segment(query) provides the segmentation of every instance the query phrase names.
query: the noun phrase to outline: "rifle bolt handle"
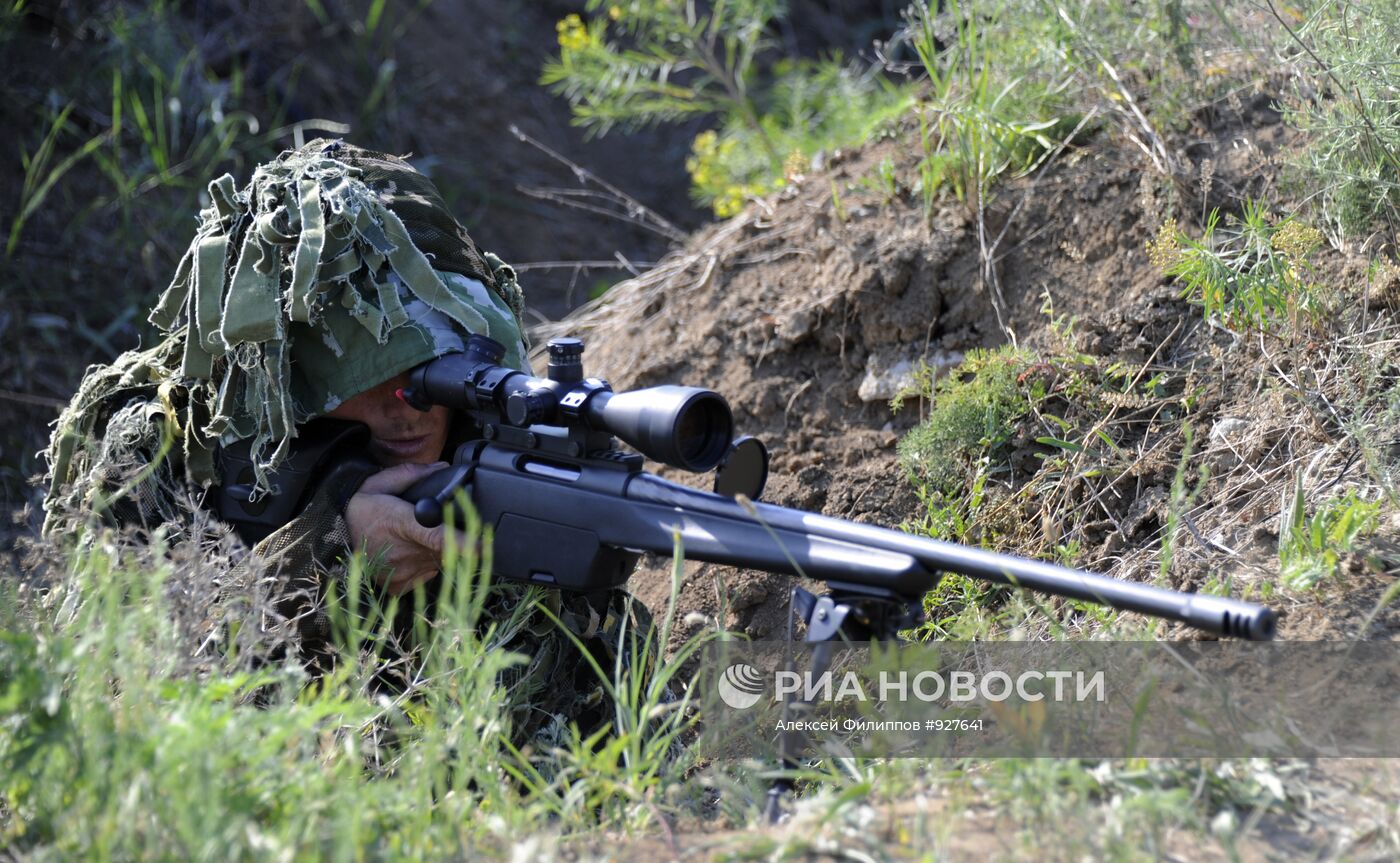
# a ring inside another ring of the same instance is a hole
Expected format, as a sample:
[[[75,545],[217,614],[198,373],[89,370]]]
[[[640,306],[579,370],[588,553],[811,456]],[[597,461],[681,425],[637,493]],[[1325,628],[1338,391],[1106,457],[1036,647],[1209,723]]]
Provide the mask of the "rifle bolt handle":
[[[443,522],[443,508],[441,503],[433,498],[422,498],[414,505],[414,515],[417,522],[425,528],[434,528],[440,526]]]

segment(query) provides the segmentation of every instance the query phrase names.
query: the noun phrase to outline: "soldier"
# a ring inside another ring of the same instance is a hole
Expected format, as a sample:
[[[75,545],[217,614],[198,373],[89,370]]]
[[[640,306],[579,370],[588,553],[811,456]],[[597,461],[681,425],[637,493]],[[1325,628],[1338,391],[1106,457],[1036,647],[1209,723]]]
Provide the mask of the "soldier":
[[[56,426],[49,454],[51,480],[45,503],[45,535],[79,534],[95,522],[161,533],[168,543],[197,541],[219,489],[221,456],[240,446],[251,464],[250,495],[270,495],[277,470],[297,451],[297,432],[319,416],[358,422],[369,428],[368,457],[320,475],[306,505],[256,543],[245,561],[265,562],[276,581],[279,612],[294,622],[302,659],[316,671],[334,659],[325,607],[355,549],[377,557],[376,585],[385,594],[400,595],[437,580],[445,528],[423,529],[397,494],[431,471],[473,433],[442,408],[420,413],[396,397],[412,367],[462,347],[468,333],[485,333],[507,347],[504,364],[529,370],[522,325],[523,297],[513,270],[493,255],[483,254],[449,213],[434,185],[404,160],[337,141],[317,140],[261,166],[241,191],[228,174],[213,182],[195,239],[149,319],[167,334],[154,347],[125,353],[110,365],[91,368]],[[566,634],[537,620],[508,645],[529,658],[507,683],[528,696],[517,709],[517,741],[577,720],[584,727],[611,714],[600,702],[599,681]],[[645,610],[618,591],[601,614],[577,600],[550,596],[555,611],[591,649],[612,654],[625,609],[633,609],[633,626],[647,620]],[[489,609],[515,611],[525,593],[521,589],[494,588]],[[246,563],[225,581],[224,593],[249,583]]]

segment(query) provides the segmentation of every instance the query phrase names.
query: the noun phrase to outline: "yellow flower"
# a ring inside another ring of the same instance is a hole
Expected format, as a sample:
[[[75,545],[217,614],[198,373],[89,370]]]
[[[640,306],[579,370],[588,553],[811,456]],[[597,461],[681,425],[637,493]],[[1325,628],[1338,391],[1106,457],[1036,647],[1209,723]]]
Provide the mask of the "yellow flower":
[[[727,188],[723,194],[715,199],[712,206],[715,215],[720,218],[729,218],[737,214],[742,210],[744,199],[741,188],[737,186],[732,186]]]
[[[1315,228],[1310,227],[1293,220],[1289,220],[1279,227],[1271,238],[1271,246],[1293,262],[1301,261],[1313,252],[1323,241],[1322,233]]]
[[[1180,260],[1182,253],[1177,224],[1175,218],[1167,218],[1160,227],[1155,239],[1147,242],[1147,252],[1151,263],[1159,269],[1165,270]]]
[[[556,23],[557,39],[562,52],[573,52],[581,50],[589,44],[590,36],[580,16],[576,14],[570,14]]]
[[[616,21],[620,19],[623,13],[621,7],[615,5],[609,6],[608,15],[611,20]]]
[[[810,162],[800,149],[794,149],[787,157],[784,162],[784,178],[791,183],[804,174]]]

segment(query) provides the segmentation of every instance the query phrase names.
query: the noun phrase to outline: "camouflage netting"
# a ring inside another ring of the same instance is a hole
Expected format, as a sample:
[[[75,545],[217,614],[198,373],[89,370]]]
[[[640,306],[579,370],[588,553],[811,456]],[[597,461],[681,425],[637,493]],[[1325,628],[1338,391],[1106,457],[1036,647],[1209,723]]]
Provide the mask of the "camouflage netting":
[[[115,492],[128,497],[135,473],[152,492],[123,503],[139,523],[170,521],[172,500],[184,507],[191,491],[215,482],[213,453],[217,443],[252,437],[259,489],[267,491],[267,474],[284,460],[298,424],[333,408],[338,402],[455,346],[459,331],[489,334],[508,347],[505,362],[527,368],[522,333],[523,296],[511,267],[480,251],[452,217],[432,183],[401,159],[319,139],[260,168],[241,192],[228,174],[209,184],[210,199],[192,243],[150,319],[169,335],[153,348],[123,354],[112,365],[91,370],[56,426],[49,454],[51,474],[45,533],[64,528],[71,517],[106,511]]]

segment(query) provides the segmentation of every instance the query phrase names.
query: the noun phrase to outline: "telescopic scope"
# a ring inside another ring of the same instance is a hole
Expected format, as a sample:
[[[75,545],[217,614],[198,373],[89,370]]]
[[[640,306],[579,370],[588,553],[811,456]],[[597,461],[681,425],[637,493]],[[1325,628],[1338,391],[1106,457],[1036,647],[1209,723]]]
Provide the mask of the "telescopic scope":
[[[733,437],[733,415],[725,398],[708,389],[669,385],[615,393],[606,381],[584,377],[582,363],[583,342],[575,338],[555,338],[548,343],[549,360],[547,377],[539,378],[499,364],[506,350],[500,343],[480,334],[470,336],[465,352],[449,354],[418,367],[411,375],[411,386],[401,396],[420,410],[437,404],[470,413],[482,425],[505,425],[523,429],[537,425],[585,429],[617,437],[650,459],[687,471],[704,472],[713,469],[723,458]]]

